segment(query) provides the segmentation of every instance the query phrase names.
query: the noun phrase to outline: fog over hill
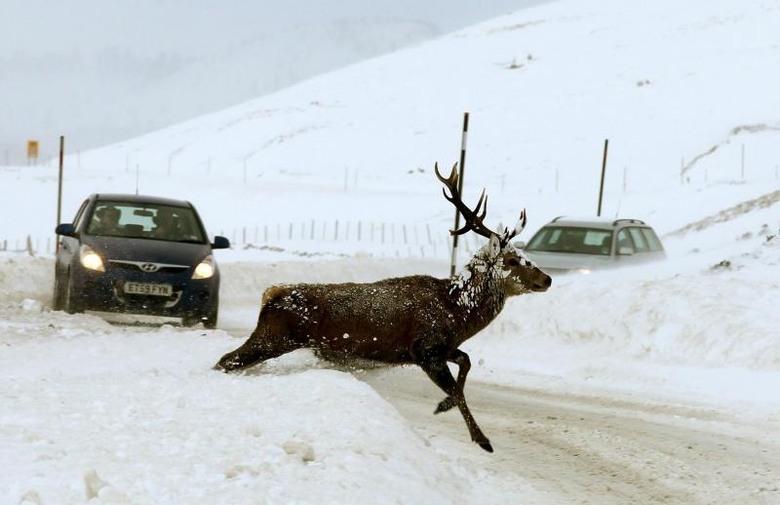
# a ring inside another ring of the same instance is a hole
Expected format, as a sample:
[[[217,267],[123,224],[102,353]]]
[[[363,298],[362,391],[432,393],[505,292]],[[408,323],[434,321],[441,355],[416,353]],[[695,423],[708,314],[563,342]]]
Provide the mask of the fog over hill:
[[[415,2],[410,0],[342,1],[293,0],[284,2],[250,2],[235,0],[129,0],[118,2],[79,0],[58,3],[41,0],[3,0],[0,10],[0,156],[0,164],[20,163],[26,138],[41,138],[43,156],[52,155],[58,134],[67,134],[71,151],[124,139],[191,117],[230,106],[330,70],[403,47],[544,0],[492,0],[475,4],[464,0]]]

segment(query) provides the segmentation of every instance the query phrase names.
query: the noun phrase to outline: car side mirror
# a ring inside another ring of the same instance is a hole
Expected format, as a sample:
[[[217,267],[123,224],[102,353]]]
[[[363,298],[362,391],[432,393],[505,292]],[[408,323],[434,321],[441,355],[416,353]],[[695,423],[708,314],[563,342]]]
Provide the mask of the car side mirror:
[[[214,241],[211,245],[212,249],[225,249],[230,248],[230,241],[226,237],[220,236],[215,236]]]
[[[76,229],[72,223],[63,223],[58,225],[55,229],[55,234],[64,236],[75,237],[76,235]]]
[[[513,246],[518,249],[523,249],[527,246],[526,242],[522,241],[523,240],[513,241]]]
[[[620,246],[618,250],[618,254],[621,255],[625,255],[629,256],[634,254],[634,249],[628,246]]]

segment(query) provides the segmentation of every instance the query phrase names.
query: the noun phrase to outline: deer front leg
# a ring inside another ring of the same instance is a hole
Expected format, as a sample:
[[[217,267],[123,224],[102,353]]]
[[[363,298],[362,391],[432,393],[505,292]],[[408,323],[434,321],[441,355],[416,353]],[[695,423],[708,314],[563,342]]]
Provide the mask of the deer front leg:
[[[448,396],[453,398],[461,413],[467,426],[472,440],[485,450],[493,453],[493,449],[488,439],[481,430],[470,412],[466,403],[464,394],[453,377],[444,358],[429,356],[422,357],[417,364],[422,368],[435,384],[441,388]]]
[[[456,348],[450,355],[447,360],[456,364],[459,368],[457,380],[457,384],[461,391],[464,391],[465,381],[471,366],[468,354]],[[448,411],[453,408],[456,404],[455,400],[453,396],[448,396],[439,403],[434,413],[435,414]]]

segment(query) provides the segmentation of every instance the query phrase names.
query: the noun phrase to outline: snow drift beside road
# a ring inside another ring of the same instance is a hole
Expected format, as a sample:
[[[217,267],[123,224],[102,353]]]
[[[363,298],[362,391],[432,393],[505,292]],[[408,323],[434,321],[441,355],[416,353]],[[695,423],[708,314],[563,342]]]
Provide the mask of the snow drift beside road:
[[[302,352],[278,362],[271,373],[228,375],[210,369],[218,357],[240,343],[223,332],[164,328],[154,329],[116,328],[93,317],[47,313],[27,304],[27,310],[3,306],[0,335],[0,460],[5,463],[0,479],[0,502],[9,504],[23,501],[60,504],[95,503],[215,504],[298,503],[302,504],[391,503],[470,504],[492,494],[489,475],[463,467],[431,447],[410,428],[400,415],[369,387],[345,372],[310,368],[316,359]]]

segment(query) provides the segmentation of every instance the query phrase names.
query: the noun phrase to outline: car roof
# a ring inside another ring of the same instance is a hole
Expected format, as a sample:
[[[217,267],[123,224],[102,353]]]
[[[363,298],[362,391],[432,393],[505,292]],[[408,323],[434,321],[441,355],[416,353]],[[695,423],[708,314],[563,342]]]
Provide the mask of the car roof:
[[[90,198],[100,201],[116,201],[132,203],[142,203],[157,205],[164,205],[182,207],[193,207],[188,201],[179,200],[147,195],[127,194],[93,194]]]
[[[631,225],[648,226],[642,220],[630,218],[615,218],[593,217],[578,218],[563,216],[559,216],[554,219],[545,225],[591,228],[611,230],[622,226]]]

